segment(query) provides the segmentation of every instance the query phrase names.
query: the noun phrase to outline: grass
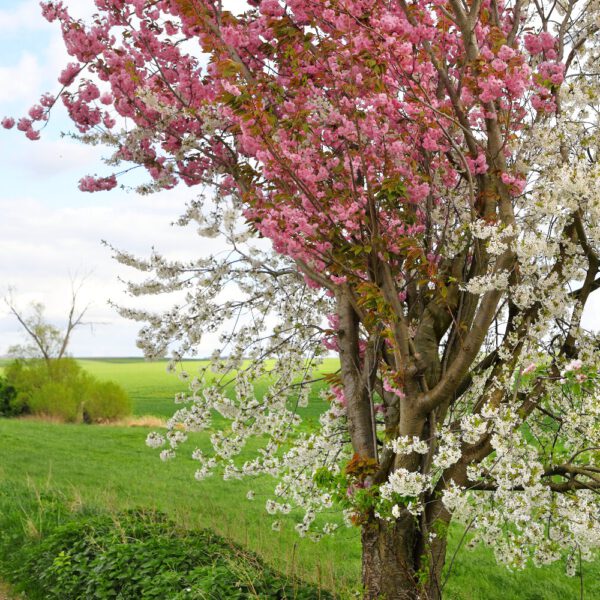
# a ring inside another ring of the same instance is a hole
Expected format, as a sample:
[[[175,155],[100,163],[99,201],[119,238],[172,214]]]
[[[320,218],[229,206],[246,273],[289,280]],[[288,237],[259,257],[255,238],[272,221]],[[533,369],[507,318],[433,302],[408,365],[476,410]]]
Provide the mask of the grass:
[[[193,479],[195,464],[184,456],[167,463],[159,462],[156,453],[145,447],[144,440],[148,430],[143,428],[81,426],[19,420],[0,420],[0,482],[22,481],[24,477],[37,487],[61,490],[77,502],[96,508],[108,508],[115,511],[141,506],[166,512],[179,523],[192,528],[210,528],[256,552],[288,574],[323,582],[328,587],[355,584],[360,554],[356,530],[347,530],[338,538],[330,538],[317,545],[306,539],[299,539],[291,522],[279,532],[272,532],[263,504],[274,484],[265,477],[258,480],[224,482],[216,478],[209,478],[200,483]],[[248,488],[256,491],[256,499],[251,502],[244,499]]]
[[[357,529],[348,529],[317,544],[297,536],[293,529],[297,514],[288,515],[281,532],[272,532],[270,519],[264,509],[264,503],[275,485],[267,476],[252,480],[224,482],[214,477],[197,483],[193,478],[195,463],[183,454],[174,461],[163,463],[143,443],[149,427],[133,427],[68,425],[28,420],[0,420],[0,483],[29,481],[36,489],[56,489],[69,496],[73,503],[116,511],[139,506],[164,511],[182,525],[193,528],[210,528],[254,551],[286,574],[298,576],[337,590],[356,589],[360,571],[360,547]],[[558,564],[540,569],[530,568],[515,574],[496,564],[490,550],[479,547],[473,551],[461,550],[457,555],[444,597],[450,600],[568,600],[580,598],[580,579],[565,578],[563,565]],[[135,415],[169,416],[173,410],[172,395],[186,386],[176,377],[165,373],[166,364],[127,360],[82,360],[82,365],[98,378],[115,380],[125,387],[132,397]],[[600,598],[600,564],[583,564],[583,596],[589,599]],[[314,398],[306,413],[311,420],[322,410],[322,403]],[[449,558],[454,553],[461,531],[458,526],[452,528]],[[207,434],[196,434],[189,447],[207,445]],[[251,502],[244,498],[248,488],[256,491],[256,499]],[[325,367],[334,371],[334,363]]]
[[[123,386],[129,394],[133,402],[133,411],[135,415],[150,415],[164,417],[170,417],[176,409],[173,400],[175,394],[187,391],[187,383],[179,378],[177,374],[167,374],[167,366],[168,362],[164,360],[151,362],[129,358],[117,359],[82,359],[78,361],[83,368],[99,379],[104,380],[111,380]],[[325,407],[322,403],[318,402],[305,409],[299,410],[304,419],[315,420]],[[192,377],[202,365],[206,365],[206,361],[185,361],[181,364]],[[339,367],[336,359],[326,359],[322,367],[323,372],[333,372]],[[265,387],[260,381],[256,386],[258,395],[262,393]],[[313,398],[317,396],[316,389]]]

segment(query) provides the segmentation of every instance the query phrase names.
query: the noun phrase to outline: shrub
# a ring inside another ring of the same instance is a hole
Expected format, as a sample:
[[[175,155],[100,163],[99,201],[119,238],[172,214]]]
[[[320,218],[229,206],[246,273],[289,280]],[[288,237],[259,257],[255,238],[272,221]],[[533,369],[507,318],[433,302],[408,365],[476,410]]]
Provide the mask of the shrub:
[[[16,416],[26,412],[26,407],[18,404],[16,400],[17,396],[17,392],[15,387],[7,382],[7,381],[4,377],[0,377],[0,416]]]
[[[6,383],[14,389],[15,393],[7,402],[8,409],[0,413],[10,416],[24,412],[58,418],[67,422],[80,422],[84,419],[88,422],[108,421],[123,417],[131,412],[131,403],[125,391],[115,383],[99,381],[87,373],[70,357],[48,361],[40,360],[15,360],[6,367]]]
[[[330,599],[331,595],[297,579],[286,577],[266,565],[257,557],[208,530],[191,531],[180,528],[161,513],[144,510],[133,510],[118,514],[80,512],[70,513],[64,509],[65,502],[46,492],[33,499],[31,492],[23,494],[7,488],[5,498],[0,487],[0,574],[26,593],[30,600],[128,599],[227,600],[303,600]],[[33,536],[30,528],[19,526],[19,521],[27,511],[37,526]],[[15,510],[15,496],[20,506]]]
[[[43,383],[40,387],[33,390],[29,396],[28,403],[29,411],[33,414],[55,417],[63,421],[72,423],[81,421],[82,414],[81,407],[82,409],[81,400],[76,390],[69,386],[69,382],[55,381],[48,381]]]
[[[115,420],[131,414],[132,408],[131,400],[123,388],[115,383],[108,381],[104,382],[94,381],[88,387],[83,408],[84,420],[94,422],[105,420]]]

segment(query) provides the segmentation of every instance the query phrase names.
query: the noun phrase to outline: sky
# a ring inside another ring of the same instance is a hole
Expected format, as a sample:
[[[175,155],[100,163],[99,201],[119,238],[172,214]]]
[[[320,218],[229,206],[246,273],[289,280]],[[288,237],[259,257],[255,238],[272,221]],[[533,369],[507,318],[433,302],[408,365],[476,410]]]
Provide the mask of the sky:
[[[49,321],[59,326],[64,323],[70,296],[72,279],[86,278],[80,293],[80,306],[91,304],[86,319],[95,324],[76,330],[69,347],[73,356],[142,356],[135,343],[139,325],[121,318],[108,304],[109,300],[131,306],[139,306],[140,300],[126,297],[121,279],[135,279],[136,273],[117,264],[101,240],[140,256],[148,256],[153,247],[170,258],[189,258],[208,253],[207,242],[196,235],[192,229],[172,226],[195,193],[184,185],[168,192],[143,197],[120,189],[96,194],[82,193],[77,188],[78,179],[88,174],[110,174],[101,161],[104,151],[61,137],[61,132],[69,130],[69,122],[60,104],[38,142],[30,142],[21,132],[0,130],[0,298],[11,288],[17,305],[25,311],[31,301],[43,302]],[[0,116],[22,117],[43,92],[58,92],[57,76],[68,61],[57,24],[48,24],[41,16],[38,0],[0,0]],[[0,357],[13,345],[23,339],[17,322],[0,300]],[[93,12],[93,0],[65,0],[74,15],[84,17]],[[212,349],[209,339],[201,354],[208,354]]]

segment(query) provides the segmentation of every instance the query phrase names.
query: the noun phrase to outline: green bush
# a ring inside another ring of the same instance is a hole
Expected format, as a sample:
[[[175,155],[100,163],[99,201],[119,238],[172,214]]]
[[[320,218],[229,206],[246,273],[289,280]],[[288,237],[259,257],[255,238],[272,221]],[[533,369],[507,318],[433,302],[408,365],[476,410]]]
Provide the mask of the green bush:
[[[3,411],[0,403],[0,413],[6,416],[27,413],[58,418],[67,422],[80,422],[84,420],[88,422],[109,421],[121,418],[131,413],[131,402],[125,391],[115,383],[99,381],[86,372],[71,358],[48,360],[15,360],[5,368],[6,384],[15,391],[6,401],[6,407]]]
[[[105,420],[115,420],[131,414],[132,410],[132,404],[128,395],[122,387],[113,382],[108,381],[104,382],[97,381],[93,381],[87,390],[83,408],[84,416],[84,420],[94,422]]]
[[[10,489],[4,497],[0,486],[0,575],[10,581],[31,600],[71,600],[104,599],[241,600],[259,599],[266,600],[303,600],[330,599],[331,595],[296,579],[289,579],[267,566],[258,558],[210,531],[191,531],[180,528],[162,514],[151,511],[134,510],[114,515],[103,513],[70,513],[64,509],[65,503],[50,494],[41,494],[33,501],[31,492],[23,494]],[[27,523],[36,523],[35,529],[23,522],[23,514]],[[15,502],[20,503],[19,510],[13,510]]]
[[[17,391],[15,387],[7,382],[7,381],[4,377],[0,377],[0,416],[17,416],[26,412],[26,407],[17,403],[16,399],[17,397]]]
[[[28,395],[27,404],[29,410],[32,414],[56,417],[66,422],[76,422],[81,421],[81,398],[75,389],[69,385],[69,382],[57,381],[46,381],[39,387],[32,390]]]

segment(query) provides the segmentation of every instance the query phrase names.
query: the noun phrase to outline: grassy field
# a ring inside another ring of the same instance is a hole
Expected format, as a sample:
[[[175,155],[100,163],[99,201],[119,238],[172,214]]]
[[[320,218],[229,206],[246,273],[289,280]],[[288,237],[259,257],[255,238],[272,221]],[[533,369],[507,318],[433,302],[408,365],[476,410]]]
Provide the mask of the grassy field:
[[[101,379],[111,380],[122,385],[128,392],[133,402],[134,415],[151,415],[165,417],[171,416],[176,408],[172,400],[176,393],[186,391],[188,385],[174,373],[167,373],[167,361],[146,362],[139,359],[121,358],[114,359],[79,359],[80,364],[93,375]],[[306,409],[300,411],[304,419],[314,420],[323,410],[324,404],[317,400],[318,388],[314,388],[313,396],[314,402]],[[181,364],[192,377],[201,366],[207,363],[203,361],[185,361]],[[323,372],[333,372],[339,367],[336,359],[325,359],[322,368]],[[259,382],[256,386],[259,395],[265,387],[263,383]]]
[[[181,524],[192,527],[209,527],[257,552],[284,572],[301,576],[331,589],[346,590],[356,589],[360,570],[360,550],[357,530],[344,529],[337,535],[316,543],[298,537],[293,530],[298,514],[289,515],[281,532],[272,532],[270,519],[264,510],[264,503],[273,487],[273,481],[265,477],[249,481],[224,482],[214,477],[197,483],[193,478],[195,462],[183,455],[174,461],[162,463],[154,452],[143,445],[148,428],[56,424],[30,420],[0,420],[0,483],[27,482],[36,489],[56,489],[67,495],[74,505],[81,504],[112,510],[141,506],[163,510]],[[573,600],[581,597],[581,580],[564,578],[562,565],[513,573],[496,565],[490,551],[483,547],[472,551],[462,549],[456,557],[444,596],[452,600]],[[119,360],[82,360],[82,365],[97,377],[120,382],[132,396],[136,415],[168,416],[173,410],[172,395],[186,387],[178,378],[165,372],[165,363],[145,363],[138,360],[123,359]],[[583,597],[590,599],[600,598],[600,564],[583,564]],[[188,448],[207,446],[207,433],[194,435]],[[453,554],[462,531],[457,527],[453,529],[449,559]],[[313,419],[323,407],[317,400],[306,412]],[[247,502],[244,494],[249,488],[256,491],[256,500]],[[334,370],[335,363],[325,366]]]

